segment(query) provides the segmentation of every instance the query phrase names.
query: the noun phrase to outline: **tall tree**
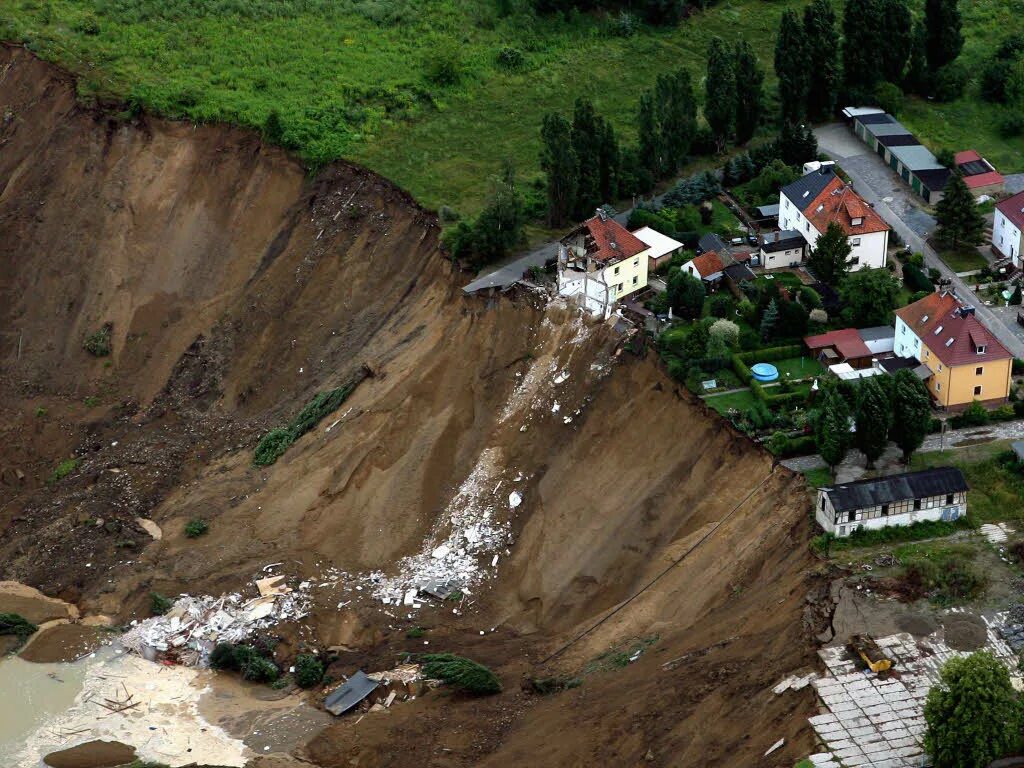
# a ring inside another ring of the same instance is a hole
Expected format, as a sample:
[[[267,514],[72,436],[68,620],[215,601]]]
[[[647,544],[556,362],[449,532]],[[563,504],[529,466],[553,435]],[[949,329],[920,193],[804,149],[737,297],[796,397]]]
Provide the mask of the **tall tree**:
[[[891,394],[893,421],[890,431],[890,437],[902,451],[904,463],[908,464],[912,455],[922,444],[929,431],[931,424],[930,398],[925,384],[909,369],[902,369],[894,376]]]
[[[663,138],[660,129],[656,114],[654,97],[651,91],[647,90],[640,94],[638,110],[638,130],[639,158],[643,167],[650,175],[652,179],[661,179],[667,164]]]
[[[934,73],[958,57],[963,47],[962,19],[957,0],[925,0],[926,55],[929,70]]]
[[[847,262],[852,250],[845,233],[841,226],[835,222],[831,222],[825,233],[820,236],[807,261],[808,267],[820,281],[832,286],[838,286],[843,278],[847,273],[849,266]]]
[[[601,177],[599,161],[601,134],[601,127],[592,103],[587,99],[581,97],[576,99],[571,127],[571,140],[573,150],[578,160],[577,193],[572,208],[572,215],[576,220],[590,215],[601,203],[608,202],[601,197]]]
[[[903,87],[905,91],[922,95],[926,95],[930,87],[930,75],[928,68],[926,51],[927,45],[926,39],[927,35],[924,24],[919,21],[914,24],[905,75],[903,81]]]
[[[814,75],[808,78],[806,100],[807,118],[813,122],[823,121],[831,117],[835,106],[839,72],[837,52],[840,46],[836,15],[829,0],[815,0],[804,10],[803,31],[803,41],[813,41],[813,45],[806,45],[805,65],[806,71]]]
[[[777,300],[773,298],[770,301],[762,317],[759,329],[763,340],[767,341],[774,336],[779,325],[780,319],[780,313]]]
[[[670,276],[667,287],[667,295],[670,305],[677,316],[687,319],[694,319],[700,316],[703,306],[706,292],[702,281],[677,268]]]
[[[890,324],[892,312],[898,304],[900,285],[886,269],[866,269],[849,274],[841,280],[839,293],[844,307],[843,318],[855,327],[864,327],[886,325]]]
[[[781,119],[783,123],[797,123],[804,118],[807,105],[809,84],[814,79],[809,76],[811,71],[809,58],[817,48],[817,41],[807,35],[795,10],[786,10],[781,17],[774,55],[774,65],[778,80],[778,90]]]
[[[1022,710],[1020,697],[1014,689],[1006,666],[987,650],[964,657],[950,659],[941,667],[939,683],[929,690],[924,709],[924,716],[927,726],[924,745],[936,768],[981,768],[1011,752],[1019,741],[1022,723]]]
[[[613,128],[607,120],[601,119],[599,125],[599,147],[598,151],[600,174],[600,182],[599,186],[601,200],[607,202],[615,200],[618,195],[621,176],[622,159],[618,141]]]
[[[704,113],[719,150],[723,150],[733,134],[735,125],[737,93],[736,74],[732,58],[732,52],[722,39],[716,36],[711,39],[708,49]]]
[[[801,165],[816,158],[818,150],[817,140],[810,126],[802,124],[785,123],[782,128],[777,146],[779,155],[786,165]]]
[[[565,118],[558,114],[550,113],[544,117],[541,130],[542,148],[540,162],[547,179],[546,187],[547,193],[548,223],[552,226],[563,226],[568,219],[577,196],[579,163],[571,142],[571,126]]]
[[[883,454],[887,444],[890,425],[892,418],[889,399],[876,377],[871,377],[861,381],[858,391],[855,440],[856,446],[866,456],[868,469],[873,468],[875,463]]]
[[[659,74],[655,86],[655,114],[666,161],[665,173],[673,173],[684,164],[690,151],[692,141],[697,129],[697,108],[690,73],[683,68],[671,73]]]
[[[849,421],[850,417],[849,406],[835,387],[826,385],[822,393],[821,403],[814,424],[815,445],[819,453],[832,472],[845,456],[850,443]]]
[[[737,92],[735,121],[736,143],[743,145],[753,137],[758,127],[763,107],[763,85],[765,74],[750,44],[744,39],[736,43],[734,65]]]
[[[913,31],[913,20],[906,0],[880,0],[881,22],[884,44],[877,48],[881,61],[881,74],[883,79],[894,84],[901,84],[910,49]]]
[[[843,18],[843,82],[848,99],[853,103],[869,101],[876,85],[881,77],[881,65],[878,48],[883,38],[880,33],[881,29],[879,0],[846,0]]]
[[[954,171],[950,176],[944,191],[944,196],[935,206],[937,225],[935,236],[939,242],[954,248],[976,245],[982,243],[985,224],[985,219],[979,211],[974,197],[968,188],[962,176]]]

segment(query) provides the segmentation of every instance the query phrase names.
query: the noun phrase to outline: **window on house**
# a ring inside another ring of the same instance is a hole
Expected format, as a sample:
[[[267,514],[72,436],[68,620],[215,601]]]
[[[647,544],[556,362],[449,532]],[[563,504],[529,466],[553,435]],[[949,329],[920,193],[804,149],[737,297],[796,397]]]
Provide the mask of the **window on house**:
[[[982,355],[980,354],[985,354],[987,347],[984,345],[982,345],[977,347],[977,354]]]
[[[944,326],[940,325],[935,330],[933,335],[937,336],[941,334],[943,327]]]
[[[954,502],[954,494],[951,493],[946,495],[946,499],[945,503],[948,507],[948,505],[952,505]]]
[[[977,376],[983,375],[983,367],[977,367],[975,372]]]
[[[852,238],[851,243],[851,245],[855,247],[860,245],[861,243],[861,238],[857,237],[858,238]]]
[[[635,258],[633,264],[634,267],[639,266],[639,258]]]
[[[913,509],[916,511],[921,510],[922,506],[922,500],[920,499],[915,499],[913,505]]]
[[[889,506],[888,504],[884,504],[882,505],[881,506],[881,516],[888,516],[889,512]]]
[[[940,382],[936,382],[935,386],[936,390],[937,391],[941,391],[941,384]]]
[[[618,275],[620,271],[620,267],[616,266],[614,269],[614,274],[617,275]]]
[[[858,265],[859,263],[859,257],[854,257],[850,259],[849,259],[847,263],[852,266]]]
[[[852,510],[848,512],[847,518],[847,522],[854,522],[856,519],[856,510]]]
[[[820,212],[819,213],[823,211],[824,207],[823,203],[822,203],[816,208],[816,212]]]
[[[976,396],[980,396],[982,393],[982,386],[980,385],[976,385],[973,390],[973,394]]]
[[[638,276],[634,276],[632,279],[632,283],[633,285],[637,285],[638,283]]]
[[[863,222],[863,218],[861,217],[854,217],[856,218],[852,218],[851,222],[853,226],[860,226]]]
[[[623,290],[623,284],[621,283],[616,285],[616,292],[621,293]]]

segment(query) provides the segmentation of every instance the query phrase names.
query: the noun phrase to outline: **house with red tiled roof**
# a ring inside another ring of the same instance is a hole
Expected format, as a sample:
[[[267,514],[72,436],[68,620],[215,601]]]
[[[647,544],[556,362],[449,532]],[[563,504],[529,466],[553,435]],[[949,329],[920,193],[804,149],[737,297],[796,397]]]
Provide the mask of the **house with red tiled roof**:
[[[694,277],[712,285],[717,283],[723,278],[725,266],[722,258],[714,250],[702,254],[682,265],[681,269]]]
[[[974,308],[961,302],[953,293],[943,291],[934,293],[896,311],[894,352],[901,357],[913,357],[929,368],[931,375],[925,382],[937,404],[946,408],[960,408],[976,400],[986,403],[999,403],[1008,400],[1011,381],[1012,355],[977,317]]]
[[[881,268],[886,266],[889,228],[882,217],[847,184],[836,175],[829,165],[811,172],[780,190],[779,225],[781,230],[799,232],[812,251],[820,236],[824,234],[832,223],[839,225],[847,236],[852,251],[847,263],[852,271],[869,268]]]
[[[561,239],[558,249],[558,282],[560,295],[577,299],[592,314],[609,317],[616,303],[646,288],[648,281],[648,264],[651,247],[599,209],[595,216],[583,222]]]
[[[1024,192],[1020,192],[998,203],[994,215],[992,238],[992,249],[1002,256],[1012,258],[1014,266],[1021,267],[1021,254],[1024,243],[1021,236],[1024,231]]]
[[[984,194],[993,195],[1003,192],[1005,185],[1005,178],[983,157],[976,150],[965,150],[955,154],[955,166],[962,176],[967,186],[976,197]]]

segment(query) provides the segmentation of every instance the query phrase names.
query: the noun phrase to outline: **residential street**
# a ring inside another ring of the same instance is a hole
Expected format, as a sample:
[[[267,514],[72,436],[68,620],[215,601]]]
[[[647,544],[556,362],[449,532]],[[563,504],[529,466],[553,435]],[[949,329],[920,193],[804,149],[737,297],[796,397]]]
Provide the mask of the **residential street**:
[[[945,277],[949,278],[958,295],[975,305],[977,316],[988,327],[1015,357],[1024,357],[1024,330],[1016,322],[1016,308],[992,308],[977,299],[966,283],[953,272],[923,239],[935,226],[934,218],[919,207],[916,195],[883,161],[842,124],[831,124],[814,130],[821,150],[837,162],[850,177],[857,192],[864,197],[911,248],[924,254],[926,266],[936,268]],[[1024,182],[1018,175],[1013,177],[1014,185]]]

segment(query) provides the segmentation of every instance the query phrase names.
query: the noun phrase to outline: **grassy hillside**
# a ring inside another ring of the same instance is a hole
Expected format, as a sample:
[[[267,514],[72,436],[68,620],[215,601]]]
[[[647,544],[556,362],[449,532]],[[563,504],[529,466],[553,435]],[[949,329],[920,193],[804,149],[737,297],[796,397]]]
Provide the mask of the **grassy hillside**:
[[[503,157],[512,158],[528,179],[538,174],[538,127],[545,111],[569,108],[577,95],[588,95],[624,136],[631,136],[638,92],[652,83],[656,73],[682,64],[702,79],[706,46],[711,35],[749,39],[770,69],[778,18],[785,8],[804,6],[804,0],[727,0],[667,31],[642,27],[631,37],[620,36],[617,20],[592,17],[538,18],[525,9],[525,0],[5,0],[0,6],[0,36],[27,40],[34,50],[82,75],[82,93],[127,98],[167,115],[262,126],[272,108],[281,112],[285,141],[314,163],[344,156],[363,163],[403,185],[428,206],[450,205],[465,213],[476,209]],[[1003,142],[986,123],[986,108],[971,104],[972,120],[946,123],[943,117],[962,106],[938,107],[922,102],[906,110],[907,121],[926,138],[957,145],[955,132],[1009,170],[1024,170],[1024,141]],[[968,53],[975,60],[994,30],[1008,29],[1018,0],[963,0],[969,8]],[[498,61],[502,49],[516,49],[522,63],[511,68]]]

